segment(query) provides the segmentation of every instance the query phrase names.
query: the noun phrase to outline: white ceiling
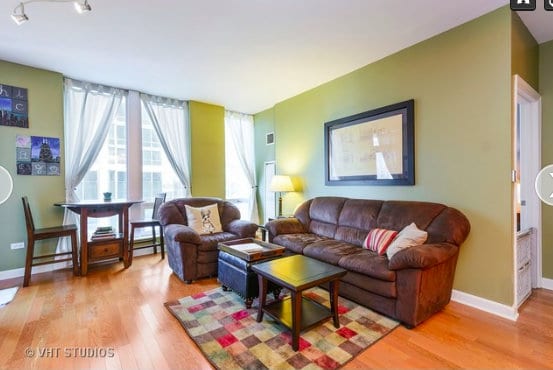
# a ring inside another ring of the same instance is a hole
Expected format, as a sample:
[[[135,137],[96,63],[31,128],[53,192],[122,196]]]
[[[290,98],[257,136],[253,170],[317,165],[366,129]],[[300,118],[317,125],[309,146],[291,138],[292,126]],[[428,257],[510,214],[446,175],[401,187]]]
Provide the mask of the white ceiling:
[[[507,4],[508,0],[465,0],[461,1],[425,0],[209,0],[89,0],[93,11],[79,16],[71,4],[34,2],[24,7],[31,21],[17,27],[9,17],[19,0],[1,0],[0,5],[0,59],[60,72],[69,77],[175,98],[208,102],[224,106],[228,109],[249,113],[256,113],[286,99]],[[549,28],[549,34],[542,34],[539,25],[537,30],[529,27],[541,40],[553,38],[553,31]],[[520,14],[526,20],[531,14]]]

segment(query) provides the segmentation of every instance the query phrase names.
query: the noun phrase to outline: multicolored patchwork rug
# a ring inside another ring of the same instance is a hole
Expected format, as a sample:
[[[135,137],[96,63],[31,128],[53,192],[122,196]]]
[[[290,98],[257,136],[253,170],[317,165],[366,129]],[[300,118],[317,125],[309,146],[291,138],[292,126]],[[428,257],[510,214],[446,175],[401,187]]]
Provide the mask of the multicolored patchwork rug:
[[[316,368],[335,369],[343,365],[398,326],[397,322],[376,313],[366,308],[340,297],[339,301],[340,329],[335,329],[331,319],[311,329],[301,333],[300,346],[297,352],[292,350],[290,331],[265,313],[262,323],[256,323],[257,307],[246,309],[244,302],[237,294],[217,288],[206,292],[182,298],[177,301],[165,303],[169,311],[175,316],[209,361],[218,369],[271,369],[275,368],[290,369]],[[329,307],[329,296],[327,291],[319,288],[314,288],[302,294]]]

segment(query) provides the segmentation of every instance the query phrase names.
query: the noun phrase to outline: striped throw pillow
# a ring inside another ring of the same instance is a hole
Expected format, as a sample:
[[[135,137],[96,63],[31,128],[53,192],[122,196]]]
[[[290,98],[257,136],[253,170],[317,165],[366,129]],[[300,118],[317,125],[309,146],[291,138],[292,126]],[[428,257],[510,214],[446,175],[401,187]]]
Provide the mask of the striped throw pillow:
[[[383,255],[398,233],[397,231],[384,229],[376,229],[371,230],[367,236],[363,244],[364,248],[371,250],[375,252],[379,255]]]

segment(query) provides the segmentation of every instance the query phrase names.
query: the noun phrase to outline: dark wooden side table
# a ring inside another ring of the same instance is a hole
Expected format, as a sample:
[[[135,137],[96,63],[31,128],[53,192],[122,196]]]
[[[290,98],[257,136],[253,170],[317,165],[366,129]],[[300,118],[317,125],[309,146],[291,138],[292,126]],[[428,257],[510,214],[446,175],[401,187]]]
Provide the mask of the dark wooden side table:
[[[332,317],[334,326],[339,328],[338,302],[339,279],[345,275],[347,271],[341,268],[301,255],[292,256],[253,265],[252,270],[258,274],[259,284],[259,305],[257,319],[258,323],[262,321],[264,312],[290,329],[292,333],[292,347],[295,352],[299,349],[299,335],[302,330],[308,329]],[[329,291],[331,307],[329,308],[302,295],[302,291],[328,282],[330,287]],[[288,289],[291,293],[291,298],[275,301],[266,305],[267,286],[269,281]]]
[[[93,262],[103,260],[115,258],[119,258],[123,260],[125,269],[129,267],[131,263],[129,256],[128,245],[128,238],[129,220],[128,211],[131,206],[142,201],[117,200],[111,201],[92,201],[70,202],[63,202],[55,203],[55,206],[65,207],[80,215],[80,267],[82,276],[87,275],[88,265],[89,261]],[[115,238],[106,240],[94,241],[88,241],[88,217],[109,217],[114,215],[118,215],[118,232]]]

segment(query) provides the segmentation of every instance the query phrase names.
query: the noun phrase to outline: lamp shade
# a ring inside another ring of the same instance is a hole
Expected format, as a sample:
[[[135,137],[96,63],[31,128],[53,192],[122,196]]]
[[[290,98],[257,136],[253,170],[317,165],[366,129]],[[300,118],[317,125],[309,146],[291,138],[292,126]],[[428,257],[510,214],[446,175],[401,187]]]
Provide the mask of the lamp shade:
[[[290,176],[276,175],[274,177],[273,175],[270,185],[270,191],[277,192],[289,192],[294,191],[294,189]]]

